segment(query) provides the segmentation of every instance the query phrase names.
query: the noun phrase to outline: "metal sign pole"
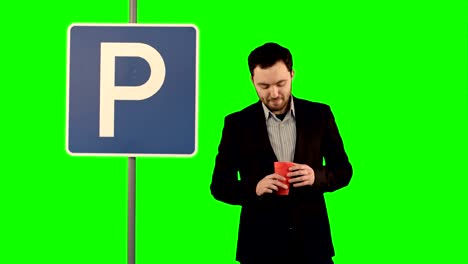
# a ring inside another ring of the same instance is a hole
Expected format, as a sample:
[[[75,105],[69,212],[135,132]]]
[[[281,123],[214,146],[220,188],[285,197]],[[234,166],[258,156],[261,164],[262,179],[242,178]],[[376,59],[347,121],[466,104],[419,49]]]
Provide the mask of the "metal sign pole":
[[[130,0],[130,23],[137,23],[137,0]]]
[[[127,237],[128,243],[127,248],[128,264],[135,264],[135,229],[136,195],[136,157],[129,157],[128,160],[128,239]]]
[[[136,157],[128,157],[128,215],[127,254],[128,264],[135,264],[135,225],[136,203]],[[137,23],[137,0],[130,0],[129,7],[130,12],[129,17],[130,17],[129,22],[132,23]]]

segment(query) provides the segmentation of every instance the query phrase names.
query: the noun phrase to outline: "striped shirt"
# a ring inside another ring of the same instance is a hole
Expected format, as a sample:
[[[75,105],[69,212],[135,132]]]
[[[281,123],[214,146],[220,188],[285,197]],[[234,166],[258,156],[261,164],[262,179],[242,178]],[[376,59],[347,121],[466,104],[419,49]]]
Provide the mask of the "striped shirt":
[[[290,109],[286,114],[286,115],[282,121],[274,114],[262,103],[263,108],[265,115],[266,124],[269,138],[270,142],[278,161],[287,161],[292,162],[294,158],[295,147],[296,143],[296,128],[295,111],[293,99],[291,96],[291,105]]]

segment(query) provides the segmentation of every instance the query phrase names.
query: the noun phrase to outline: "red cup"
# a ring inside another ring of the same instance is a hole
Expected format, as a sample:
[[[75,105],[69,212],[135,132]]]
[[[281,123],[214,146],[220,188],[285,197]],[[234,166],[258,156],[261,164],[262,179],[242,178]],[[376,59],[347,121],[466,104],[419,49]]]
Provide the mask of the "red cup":
[[[275,173],[280,175],[286,178],[286,181],[280,181],[289,187],[287,188],[289,189],[284,189],[281,187],[277,187],[280,189],[275,193],[278,195],[287,195],[289,194],[289,190],[290,184],[288,180],[290,178],[286,175],[289,173],[289,168],[295,164],[291,162],[274,162],[274,165]]]

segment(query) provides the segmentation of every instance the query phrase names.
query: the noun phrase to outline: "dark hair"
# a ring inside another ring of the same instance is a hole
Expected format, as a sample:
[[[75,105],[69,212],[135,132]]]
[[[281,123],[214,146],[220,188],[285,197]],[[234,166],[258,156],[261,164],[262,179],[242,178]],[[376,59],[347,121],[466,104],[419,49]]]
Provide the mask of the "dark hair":
[[[276,43],[269,42],[262,45],[262,46],[258,47],[251,52],[248,58],[248,63],[251,76],[253,76],[254,69],[258,66],[263,69],[273,66],[277,61],[283,61],[290,72],[292,71],[292,67],[293,63],[292,60],[292,56],[290,52],[287,48],[283,47]]]

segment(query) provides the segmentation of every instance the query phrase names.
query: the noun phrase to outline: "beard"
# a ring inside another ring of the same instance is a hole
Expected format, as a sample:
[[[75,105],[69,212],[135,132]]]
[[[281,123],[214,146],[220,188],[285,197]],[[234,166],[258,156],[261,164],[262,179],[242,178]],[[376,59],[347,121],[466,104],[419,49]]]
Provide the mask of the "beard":
[[[279,114],[283,112],[288,108],[290,100],[289,99],[282,96],[278,96],[280,97],[274,99],[268,98],[266,104],[265,104],[270,110],[271,111],[276,114],[275,112],[280,112]]]

